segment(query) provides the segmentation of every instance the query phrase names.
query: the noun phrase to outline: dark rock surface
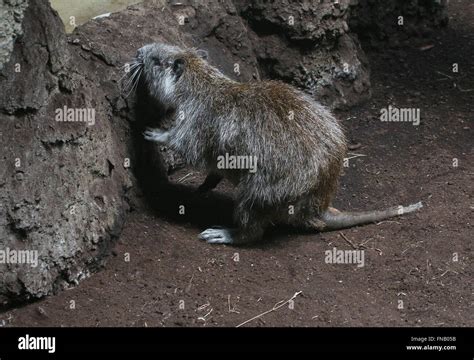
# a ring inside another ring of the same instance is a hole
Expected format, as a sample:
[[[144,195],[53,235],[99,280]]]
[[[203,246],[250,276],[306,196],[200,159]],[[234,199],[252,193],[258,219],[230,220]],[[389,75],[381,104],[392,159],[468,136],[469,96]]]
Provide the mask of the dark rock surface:
[[[46,1],[31,1],[23,19],[23,35],[17,39],[9,62],[5,64],[0,77],[0,142],[1,146],[0,171],[0,250],[4,253],[10,250],[37,251],[38,265],[6,262],[0,264],[0,304],[40,297],[71,284],[75,284],[99,265],[102,258],[110,252],[110,238],[119,234],[127,206],[125,195],[131,184],[129,171],[123,166],[127,153],[123,128],[126,123],[118,124],[112,120],[112,108],[95,70],[106,66],[103,62],[85,67],[77,59],[77,54],[71,54],[63,29],[62,22]],[[64,106],[74,109],[94,109],[95,116],[89,118],[89,125],[85,122],[58,122],[55,117]]]
[[[9,60],[11,52],[13,51],[13,46],[17,37],[21,35],[23,30],[22,25],[23,15],[28,3],[27,0],[1,0],[0,5],[0,71],[3,67],[3,64]]]
[[[287,0],[279,0],[270,2],[261,2],[236,1],[240,12],[251,31],[255,53],[263,78],[276,78],[289,82],[311,94],[321,102],[333,108],[342,108],[359,103],[370,98],[370,85],[368,65],[357,38],[350,34],[347,22],[350,8],[349,1],[331,2],[295,2]]]
[[[357,0],[352,3],[349,19],[349,26],[352,32],[356,33],[361,39],[366,40],[372,46],[377,47],[396,46],[402,41],[414,36],[426,37],[432,33],[433,29],[445,26],[448,22],[447,7],[447,0]]]

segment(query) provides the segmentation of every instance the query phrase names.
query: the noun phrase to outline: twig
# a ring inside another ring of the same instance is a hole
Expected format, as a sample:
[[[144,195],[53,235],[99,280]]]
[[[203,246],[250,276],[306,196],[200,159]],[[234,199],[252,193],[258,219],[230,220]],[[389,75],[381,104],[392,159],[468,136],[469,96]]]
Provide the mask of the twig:
[[[228,295],[228,303],[229,313],[231,312],[236,313],[240,313],[239,311],[235,310],[235,307],[231,307],[231,305],[230,301],[231,295]]]
[[[373,240],[374,239],[370,238],[368,239],[360,244],[359,243],[359,247],[362,247],[367,248],[366,245],[368,242]]]
[[[142,306],[141,308],[142,310],[147,306],[154,304],[155,304],[159,301],[156,300],[156,301],[145,302]]]
[[[442,75],[450,79],[453,79],[453,77],[445,74],[439,71],[435,71],[438,73],[441,75]]]
[[[474,91],[474,89],[463,89],[459,83],[454,82],[453,86],[459,90],[459,91],[464,92],[469,92]],[[438,73],[452,80],[456,79],[455,78],[443,73],[439,71],[435,71]]]
[[[253,317],[253,318],[247,320],[236,326],[237,328],[242,326],[248,323],[265,315],[272,312],[277,310],[288,303],[294,299],[299,295],[303,292],[302,291],[298,291],[300,292],[296,292],[289,300],[284,301],[284,300],[279,302],[276,304],[275,304],[273,308],[258,315]]]
[[[392,220],[382,220],[384,221],[377,222],[376,225],[377,226],[384,223],[395,223],[400,224],[400,222]]]
[[[458,83],[457,88],[460,90],[458,91],[465,92],[469,92],[474,91],[474,89],[463,89]]]
[[[210,303],[208,302],[204,304],[197,308],[199,309],[196,310],[201,311],[205,309],[210,306]]]
[[[213,312],[213,308],[211,308],[211,310],[206,314],[204,316],[198,317],[198,320],[201,320],[205,322],[207,321],[207,317]]]
[[[191,290],[193,278],[194,278],[194,273],[193,273],[188,284],[185,289],[186,294],[187,293]]]
[[[187,174],[181,178],[176,181],[179,183],[181,183],[190,176],[193,175],[193,172],[191,172]]]
[[[418,244],[420,244],[424,242],[422,239],[421,241],[419,241],[413,244],[409,244],[411,245],[406,249],[401,252],[402,255],[407,251],[410,249],[411,249],[418,246]]]
[[[443,272],[440,276],[436,277],[434,277],[434,279],[442,277],[448,273],[449,272],[451,272],[457,275],[459,274],[459,273],[450,269],[447,269],[447,270]]]
[[[350,154],[353,155],[347,158],[345,158],[345,160],[349,160],[360,157],[364,157],[368,155],[362,154]]]
[[[424,46],[423,46],[418,49],[421,51],[426,51],[431,49],[435,47],[435,45],[433,44],[429,44]]]
[[[339,232],[339,233],[344,240],[352,246],[352,248],[357,249],[359,248],[351,241],[341,232]]]

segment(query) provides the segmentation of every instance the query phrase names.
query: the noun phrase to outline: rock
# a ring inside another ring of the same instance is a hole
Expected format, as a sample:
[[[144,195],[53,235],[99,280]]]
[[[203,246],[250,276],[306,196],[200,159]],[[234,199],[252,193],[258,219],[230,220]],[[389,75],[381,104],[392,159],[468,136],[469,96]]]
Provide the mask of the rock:
[[[0,141],[2,147],[0,161],[0,177],[3,181],[0,193],[0,251],[13,250],[26,250],[38,254],[37,266],[12,261],[0,263],[0,304],[7,304],[41,297],[67,286],[76,284],[97,267],[110,252],[113,238],[118,235],[127,209],[127,190],[132,184],[131,173],[119,165],[129,152],[120,130],[127,125],[118,126],[111,117],[112,109],[101,87],[95,85],[108,80],[98,78],[106,72],[96,70],[107,65],[97,62],[89,67],[78,61],[79,55],[70,52],[60,19],[50,7],[48,1],[30,1],[24,13],[22,37],[17,38],[8,61],[3,63],[0,79]],[[84,122],[58,122],[55,115],[66,106],[73,109],[95,109],[95,123],[89,126]],[[95,66],[96,72],[90,72]]]
[[[0,70],[2,70],[4,64],[10,59],[10,55],[13,50],[14,41],[23,33],[22,25],[23,15],[28,3],[27,0],[19,0],[11,1],[1,0],[0,5]]]
[[[448,22],[447,9],[447,4],[448,0],[432,1],[404,0],[351,0],[349,20],[349,26],[352,32],[358,35],[360,39],[374,47],[384,47],[387,40],[391,41],[392,43],[399,42],[413,36],[427,36],[431,34],[433,28],[446,26]],[[402,20],[402,24],[398,23]]]
[[[301,3],[285,0],[277,0],[270,2],[259,2],[237,1],[240,14],[246,20],[262,77],[267,78],[276,78],[290,83],[313,95],[316,99],[333,108],[346,108],[366,100],[370,97],[370,85],[368,64],[357,38],[351,35],[347,23],[349,12],[349,1],[342,1],[338,3],[326,2],[315,2]]]

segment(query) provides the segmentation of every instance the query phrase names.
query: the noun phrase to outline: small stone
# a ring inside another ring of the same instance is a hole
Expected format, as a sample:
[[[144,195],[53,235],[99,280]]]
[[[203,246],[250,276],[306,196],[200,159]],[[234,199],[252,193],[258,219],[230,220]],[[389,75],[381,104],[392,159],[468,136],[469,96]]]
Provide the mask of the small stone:
[[[38,306],[37,310],[40,315],[47,317],[46,311],[40,306]]]

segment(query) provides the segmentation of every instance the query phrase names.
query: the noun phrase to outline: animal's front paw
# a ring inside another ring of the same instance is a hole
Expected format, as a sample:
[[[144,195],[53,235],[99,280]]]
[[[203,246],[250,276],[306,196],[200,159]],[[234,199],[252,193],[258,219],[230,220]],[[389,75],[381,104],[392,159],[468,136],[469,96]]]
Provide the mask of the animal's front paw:
[[[210,228],[206,230],[199,234],[200,239],[212,244],[232,244],[233,242],[232,234],[232,230],[224,228]]]
[[[158,129],[154,129],[148,128],[147,129],[143,134],[145,139],[149,141],[157,142],[163,144],[167,143],[169,138],[169,132]]]

